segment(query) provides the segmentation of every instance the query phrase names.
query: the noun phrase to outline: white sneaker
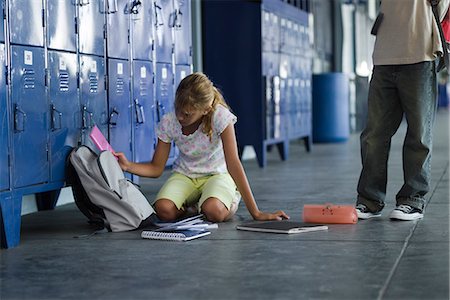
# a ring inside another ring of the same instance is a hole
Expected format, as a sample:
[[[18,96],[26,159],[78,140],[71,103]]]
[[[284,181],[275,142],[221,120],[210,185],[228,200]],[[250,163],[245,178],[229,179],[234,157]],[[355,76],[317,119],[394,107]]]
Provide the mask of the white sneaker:
[[[371,212],[366,205],[359,203],[361,204],[357,204],[355,208],[357,213],[358,219],[364,219],[362,220],[379,217],[381,216],[381,212]]]
[[[392,219],[409,221],[411,220],[422,219],[423,217],[423,211],[421,210],[408,205],[399,205],[391,212],[390,217]]]

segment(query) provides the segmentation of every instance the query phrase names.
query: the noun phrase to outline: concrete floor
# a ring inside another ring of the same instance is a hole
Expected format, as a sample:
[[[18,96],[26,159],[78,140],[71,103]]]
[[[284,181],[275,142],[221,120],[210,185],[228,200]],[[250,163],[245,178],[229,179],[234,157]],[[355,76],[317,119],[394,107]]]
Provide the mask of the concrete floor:
[[[251,219],[243,203],[233,221],[222,224],[207,237],[183,243],[145,240],[140,238],[140,231],[95,235],[88,239],[73,238],[79,235],[93,232],[73,203],[52,210],[22,216],[21,244],[16,248],[1,251],[0,299],[449,299],[449,112],[440,110],[436,121],[431,192],[427,195],[428,203],[424,219],[410,222],[390,221],[388,215],[394,207],[395,194],[402,184],[401,144],[405,131],[404,124],[394,139],[390,161],[387,203],[382,218],[362,221],[355,225],[330,225],[328,231],[300,234],[291,236],[237,231],[235,225]],[[300,141],[291,143],[289,161],[281,162],[276,151],[269,154],[267,168],[260,170],[255,160],[245,161],[244,165],[260,208],[266,210],[284,209],[294,220],[300,221],[303,205],[309,203],[322,203],[353,204],[356,196],[355,190],[360,170],[358,135],[352,135],[346,144],[315,144],[311,153],[306,153]],[[159,180],[144,179],[141,183],[143,189],[151,200],[169,174],[167,171]]]

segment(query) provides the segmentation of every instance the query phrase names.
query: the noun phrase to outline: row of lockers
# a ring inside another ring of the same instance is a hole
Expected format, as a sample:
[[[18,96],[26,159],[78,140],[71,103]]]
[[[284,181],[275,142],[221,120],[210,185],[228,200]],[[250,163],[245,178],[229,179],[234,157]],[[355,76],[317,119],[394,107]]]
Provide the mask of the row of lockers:
[[[266,139],[271,140],[278,140],[283,138],[292,139],[309,135],[312,129],[311,124],[312,99],[310,82],[306,80],[301,80],[298,78],[292,78],[284,79],[277,76],[266,78],[265,86],[266,106]]]
[[[300,137],[304,137],[309,136],[311,130],[312,117],[310,113],[302,112],[298,112],[294,113],[278,113],[271,115],[266,115],[266,140],[275,140],[292,139]]]
[[[303,112],[311,112],[312,106],[311,83],[307,80],[301,80],[298,78],[291,78],[283,79],[277,76],[266,78],[266,87],[265,91],[266,101],[266,115]]]
[[[311,42],[309,36],[309,17],[308,13],[281,1],[275,0],[265,0],[261,1],[206,1],[202,3],[203,31],[203,68],[221,88],[239,120],[235,126],[240,149],[247,145],[253,146],[260,166],[265,166],[267,148],[274,145],[280,150],[281,158],[286,160],[290,140],[301,138],[305,140],[307,149],[309,149],[312,133],[311,126]],[[248,43],[248,37],[252,37],[252,43]],[[228,41],[227,45],[223,45],[223,40]],[[235,47],[230,45],[240,45]]]
[[[172,63],[172,55],[176,64],[192,64],[191,47],[192,43],[191,32],[190,0],[98,0],[94,1],[84,0],[32,0],[10,1],[4,1],[3,5],[7,12],[9,41],[13,44],[42,47],[46,46],[50,49],[102,56],[106,55],[112,58],[127,59],[131,55],[132,59]]]
[[[263,3],[261,31],[262,31],[262,72],[266,79],[265,86],[265,94],[266,104],[265,108],[266,122],[265,138],[269,141],[277,142],[284,139],[295,139],[301,137],[307,137],[311,135],[312,127],[311,121],[312,107],[311,79],[312,75],[311,49],[309,19],[307,14],[295,14],[288,10],[276,5],[271,0]]]
[[[55,182],[63,184],[66,157],[71,148],[81,144],[90,144],[88,134],[94,125],[98,126],[116,150],[125,152],[129,158],[138,161],[147,161],[151,159],[156,139],[154,129],[161,116],[173,109],[174,89],[182,78],[192,72],[192,51],[190,1],[182,0],[149,0],[143,1],[123,0],[105,1],[69,0],[24,0],[20,1],[4,1],[6,24],[1,36],[2,71],[1,86],[1,144],[0,148],[1,178],[0,191]],[[169,162],[177,155],[174,149]]]
[[[94,148],[88,136],[93,126],[97,125],[116,151],[123,151],[134,161],[149,161],[154,151],[156,125],[162,115],[172,110],[175,88],[181,79],[192,72],[192,50],[190,0],[0,0],[4,10],[4,22],[0,22],[0,212],[2,247],[12,247],[18,245],[20,234],[20,209],[23,194],[36,194],[36,198],[53,204],[65,182],[65,165],[68,154],[76,145],[87,144]],[[168,164],[173,161],[177,154],[174,146]]]
[[[299,22],[281,14],[279,12],[266,9],[262,11],[262,50],[266,52],[283,53],[297,56],[301,56],[305,55],[305,51],[309,50],[310,46],[310,28],[308,24],[309,23]]]

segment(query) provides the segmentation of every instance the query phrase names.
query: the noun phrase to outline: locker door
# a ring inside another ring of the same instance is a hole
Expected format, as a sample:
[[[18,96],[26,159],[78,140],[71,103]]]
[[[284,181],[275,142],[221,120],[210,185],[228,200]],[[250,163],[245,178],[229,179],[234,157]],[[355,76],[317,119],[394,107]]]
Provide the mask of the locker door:
[[[9,188],[9,170],[8,147],[8,134],[9,130],[7,105],[6,90],[6,80],[5,76],[6,72],[5,63],[5,46],[2,42],[0,45],[0,191],[5,190]]]
[[[134,161],[139,162],[145,162],[151,160],[154,152],[154,148],[156,144],[155,125],[156,125],[155,116],[155,104],[153,94],[153,69],[151,61],[134,61],[133,65],[134,69],[133,84],[133,110],[132,115],[134,135]]]
[[[183,78],[192,73],[192,69],[190,65],[176,65],[175,68],[175,78],[174,83],[175,93],[179,84]]]
[[[11,46],[11,92],[13,139],[13,187],[21,187],[46,182],[49,180],[49,164],[47,156],[47,129],[48,110],[44,80],[45,76],[44,53],[44,49],[40,48],[20,46]]]
[[[13,1],[9,1],[9,5],[10,39],[11,43],[16,44],[38,46],[44,46],[43,42],[44,32],[42,13],[43,13],[43,4],[41,0],[17,0]]]
[[[77,57],[75,53],[69,53],[54,51],[49,51],[48,56],[50,81],[49,88],[50,110],[50,129],[51,181],[60,181],[64,180],[65,171],[65,164],[67,156],[73,147],[76,147],[79,139],[81,120],[81,115],[77,89]]]
[[[172,69],[172,64],[156,63],[155,92],[155,99],[157,110],[157,119],[158,123],[161,120],[162,116],[174,110],[174,75]],[[171,165],[178,154],[178,150],[173,144],[172,146],[167,165]]]
[[[154,17],[153,19],[155,31],[155,56],[156,62],[168,63],[172,62],[173,42],[172,30],[174,26],[175,22],[175,18],[176,14],[174,13],[173,4],[172,0],[154,0]]]
[[[5,42],[4,31],[5,27],[4,29],[4,22],[2,22],[4,21],[0,22],[0,43],[4,43]],[[4,0],[0,0],[0,10],[1,8],[3,12],[5,9],[5,2]]]
[[[132,47],[133,59],[144,60],[148,60],[152,61],[153,59],[152,46],[153,48],[153,30],[151,30],[153,25],[153,3],[150,1],[141,1],[141,6],[132,6],[130,10],[131,14],[131,37],[132,35],[131,43]]]
[[[78,33],[79,39],[79,52],[85,54],[92,54],[100,56],[104,56],[104,34],[105,14],[104,1],[102,0],[93,1],[79,0],[82,3],[78,6],[79,22],[79,29]]]
[[[127,157],[131,159],[132,158],[131,145],[131,113],[130,92],[129,88],[130,84],[130,73],[128,61],[115,59],[108,59],[109,83],[109,122],[110,143],[114,150],[117,151],[124,152]]]
[[[75,0],[47,0],[47,44],[50,49],[65,50],[65,51],[76,52],[76,43],[75,20],[76,15]]]
[[[96,124],[107,139],[108,138],[107,115],[107,105],[105,85],[105,65],[104,58],[102,57],[86,55],[80,55],[80,97],[82,133],[83,131],[82,143],[89,146],[95,150],[95,147],[89,138],[89,133],[94,124]]]
[[[192,64],[192,54],[191,19],[191,5],[189,0],[174,0],[175,10],[174,37],[174,42],[175,64],[186,65]]]
[[[174,77],[171,64],[157,63],[156,66],[156,88],[155,92],[158,116],[158,121],[160,121],[163,115],[169,112],[173,111],[174,101],[174,88],[173,83]]]
[[[129,0],[118,0],[113,3],[115,4],[108,7],[107,22],[107,53],[108,57],[125,59],[128,58],[128,54],[129,38],[128,34],[129,32],[129,8],[128,4]]]

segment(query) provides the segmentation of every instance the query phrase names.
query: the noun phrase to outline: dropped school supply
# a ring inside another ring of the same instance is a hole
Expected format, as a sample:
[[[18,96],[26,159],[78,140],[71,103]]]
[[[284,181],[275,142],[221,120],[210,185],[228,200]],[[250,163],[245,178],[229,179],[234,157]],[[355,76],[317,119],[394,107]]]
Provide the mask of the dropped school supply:
[[[153,224],[161,228],[154,230],[157,231],[180,230],[197,230],[216,229],[218,228],[218,224],[206,222],[202,219],[204,215],[200,214],[195,216],[183,219],[179,221],[173,223],[163,222],[153,222]]]
[[[303,208],[303,221],[307,223],[335,224],[356,224],[358,220],[357,212],[353,205],[344,205],[322,204],[305,204]]]
[[[174,241],[187,241],[205,236],[210,234],[210,231],[200,230],[178,230],[169,232],[163,231],[144,231],[141,233],[141,237],[147,239],[161,240]]]
[[[89,219],[89,223],[102,227],[114,232],[132,230],[138,228],[142,222],[155,212],[144,195],[133,183],[126,179],[123,172],[113,154],[108,151],[102,151],[98,156],[93,150],[86,146],[81,146],[72,150],[69,156],[66,172],[66,178],[67,184],[71,186],[75,202],[80,211]]]
[[[203,220],[203,215],[202,214],[191,217],[175,222],[171,223],[163,222],[154,222],[154,225],[161,227],[155,230],[149,231],[144,230],[141,234],[142,238],[159,240],[182,241],[187,241],[205,236],[211,233],[205,229],[217,228],[217,224],[208,223]]]
[[[264,221],[262,222],[254,222],[241,224],[236,226],[236,229],[241,230],[260,232],[273,233],[278,233],[291,234],[308,232],[326,230],[329,228],[325,225],[313,224],[307,224],[302,222],[286,221]]]

